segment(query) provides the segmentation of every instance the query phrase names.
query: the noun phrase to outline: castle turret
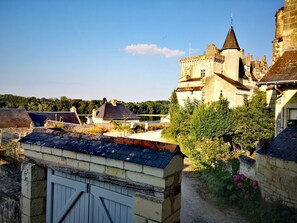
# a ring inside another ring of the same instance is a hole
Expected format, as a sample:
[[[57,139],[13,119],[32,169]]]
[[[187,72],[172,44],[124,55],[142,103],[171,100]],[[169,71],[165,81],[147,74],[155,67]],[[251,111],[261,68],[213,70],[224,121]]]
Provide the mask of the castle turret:
[[[237,41],[237,39],[234,31],[232,25],[229,30],[223,46],[221,50],[221,55],[225,56],[225,60],[223,74],[228,77],[234,79],[232,80],[238,81],[239,73],[239,60],[241,56],[241,50]]]

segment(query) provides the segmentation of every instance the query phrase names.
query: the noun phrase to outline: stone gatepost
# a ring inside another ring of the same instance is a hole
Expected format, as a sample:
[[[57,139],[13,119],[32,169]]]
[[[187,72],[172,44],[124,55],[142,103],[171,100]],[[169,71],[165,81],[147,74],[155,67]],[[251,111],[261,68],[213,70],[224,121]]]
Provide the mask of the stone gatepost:
[[[35,164],[29,163],[23,163],[22,179],[21,208],[21,213],[22,223],[40,223],[45,222],[46,212],[46,172],[46,168],[41,167]]]

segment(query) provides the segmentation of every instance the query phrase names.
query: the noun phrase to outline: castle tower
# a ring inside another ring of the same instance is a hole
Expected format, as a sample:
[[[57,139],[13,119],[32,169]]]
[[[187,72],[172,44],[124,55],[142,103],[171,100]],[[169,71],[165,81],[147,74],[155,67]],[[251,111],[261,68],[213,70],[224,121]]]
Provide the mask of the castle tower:
[[[241,54],[240,48],[234,31],[232,25],[231,26],[229,30],[223,46],[221,50],[221,55],[225,56],[225,61],[223,70],[223,74],[228,77],[236,81],[240,80],[239,79],[239,61]]]

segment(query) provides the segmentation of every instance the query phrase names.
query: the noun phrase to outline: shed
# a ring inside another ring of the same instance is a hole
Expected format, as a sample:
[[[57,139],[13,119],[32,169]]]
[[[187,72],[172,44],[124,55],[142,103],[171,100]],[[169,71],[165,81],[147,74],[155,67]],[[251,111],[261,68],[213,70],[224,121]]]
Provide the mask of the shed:
[[[22,218],[31,220],[38,217],[40,222],[47,220],[47,222],[146,222],[180,222],[181,196],[181,180],[184,156],[180,151],[179,146],[165,143],[124,138],[82,134],[53,130],[38,129],[20,140],[21,146],[25,149],[26,164],[23,172],[22,183],[22,191],[23,203]],[[40,202],[45,202],[47,199],[46,210],[35,209],[34,205],[26,206],[26,202],[33,204]]]

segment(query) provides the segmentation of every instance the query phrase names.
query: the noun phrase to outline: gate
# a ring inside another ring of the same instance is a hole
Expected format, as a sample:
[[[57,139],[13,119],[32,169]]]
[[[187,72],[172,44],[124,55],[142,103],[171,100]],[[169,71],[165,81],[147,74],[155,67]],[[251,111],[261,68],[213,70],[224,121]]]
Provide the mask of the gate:
[[[113,223],[128,223],[133,222],[134,215],[133,214],[133,192],[119,186],[114,186],[98,182],[88,179],[74,176],[60,172],[48,169],[47,210],[46,219],[48,223],[58,223],[62,222],[69,223],[87,222],[94,223],[92,222]]]

